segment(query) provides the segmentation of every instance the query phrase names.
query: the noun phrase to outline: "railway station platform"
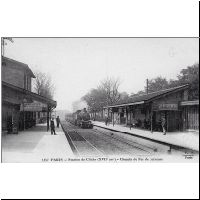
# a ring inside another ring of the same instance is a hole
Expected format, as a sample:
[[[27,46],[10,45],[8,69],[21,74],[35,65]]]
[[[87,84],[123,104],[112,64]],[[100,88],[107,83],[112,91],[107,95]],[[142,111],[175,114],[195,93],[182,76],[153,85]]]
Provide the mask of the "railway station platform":
[[[39,124],[25,131],[22,131],[17,134],[7,134],[2,137],[2,159],[1,157],[3,163],[28,163],[59,162],[65,162],[64,159],[74,157],[74,155],[64,133],[61,127],[55,130],[57,135],[51,135],[51,132],[46,132],[46,124]]]
[[[129,127],[122,125],[114,125],[110,124],[106,126],[105,123],[106,122],[93,121],[94,126],[107,129],[107,130],[116,131],[124,133],[131,135],[137,136],[166,143],[172,145],[179,146],[185,148],[191,149],[192,150],[199,151],[199,132],[170,132],[165,135],[164,136],[162,132],[154,132],[152,133],[148,130],[141,129],[135,128],[131,128],[131,131]]]

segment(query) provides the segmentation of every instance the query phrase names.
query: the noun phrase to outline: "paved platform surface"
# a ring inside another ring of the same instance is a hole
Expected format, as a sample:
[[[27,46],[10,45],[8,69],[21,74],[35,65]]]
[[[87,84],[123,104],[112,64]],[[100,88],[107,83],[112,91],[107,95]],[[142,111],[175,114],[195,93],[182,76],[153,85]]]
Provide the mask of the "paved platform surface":
[[[64,133],[61,128],[56,128],[57,135],[51,135],[51,132],[46,132],[46,124],[41,124],[34,127],[18,133],[20,134],[7,134],[2,137],[2,162],[11,163],[20,163],[55,162],[59,162],[59,159],[63,158],[74,157],[74,155]]]
[[[193,149],[191,150],[199,151],[199,132],[170,132],[165,135],[164,136],[162,132],[154,132],[152,133],[148,130],[133,128],[132,127],[130,131],[130,128],[122,125],[114,125],[110,124],[106,126],[104,122],[93,121],[94,125],[111,130],[128,133],[131,134],[140,136],[148,138],[162,142],[168,143],[174,145],[180,146],[186,148]]]

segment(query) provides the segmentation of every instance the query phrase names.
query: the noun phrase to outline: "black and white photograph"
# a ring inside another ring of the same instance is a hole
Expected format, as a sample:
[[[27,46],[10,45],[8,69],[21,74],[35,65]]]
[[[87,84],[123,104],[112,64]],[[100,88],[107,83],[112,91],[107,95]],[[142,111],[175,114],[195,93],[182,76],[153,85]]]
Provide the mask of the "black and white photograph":
[[[1,130],[0,141],[0,199],[199,199],[199,1],[195,0],[91,0],[28,0],[0,0],[0,27],[1,50],[0,91],[0,126]]]
[[[199,156],[199,38],[193,38],[28,38],[2,37],[2,162],[99,162],[199,162]]]

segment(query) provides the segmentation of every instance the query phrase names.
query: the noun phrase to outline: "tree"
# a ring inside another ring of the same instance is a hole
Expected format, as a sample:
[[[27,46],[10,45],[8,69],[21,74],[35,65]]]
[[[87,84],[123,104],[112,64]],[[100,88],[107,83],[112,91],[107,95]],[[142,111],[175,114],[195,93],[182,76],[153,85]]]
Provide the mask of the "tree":
[[[96,89],[92,89],[92,90],[82,97],[82,100],[86,101],[90,111],[94,112],[102,110],[102,109],[104,106],[111,105],[121,100],[121,96],[123,98],[125,98],[129,95],[126,93],[122,93],[122,96],[121,94],[118,89],[119,89],[120,82],[119,79],[111,78],[105,78]]]
[[[106,104],[106,97],[102,90],[96,89],[92,89],[91,91],[84,96],[82,98],[83,101],[87,102],[88,108],[89,106],[90,111],[94,111],[93,112],[101,110]]]
[[[191,66],[189,66],[185,69],[182,69],[179,75],[178,76],[178,82],[177,80],[176,84],[181,85],[186,84],[190,84],[189,94],[189,98],[192,100],[195,99],[199,99],[199,63],[197,63]]]
[[[98,88],[98,90],[100,90],[103,95],[104,93],[106,100],[106,105],[111,105],[119,101],[121,96],[119,91],[120,81],[117,77],[117,79],[113,78],[110,78],[108,77],[102,81]]]
[[[179,74],[177,75],[177,79],[170,79],[168,82],[165,78],[159,77],[152,79],[149,82],[149,92],[152,92],[164,89],[175,87],[186,84],[188,84],[190,85],[189,92],[189,99],[192,100],[199,99],[199,63],[197,63],[193,65],[181,70]]]
[[[153,79],[150,79],[148,85],[148,91],[149,93],[154,92],[165,89],[169,88],[169,85],[167,79],[160,76]],[[146,87],[145,88],[146,90]]]
[[[96,111],[94,112],[101,110],[104,106],[111,105],[112,105],[118,102],[128,101],[129,99],[139,95],[144,95],[146,94],[146,90],[147,88],[136,93],[132,93],[130,96],[125,92],[120,93],[119,90],[120,83],[119,79],[111,78],[105,78],[96,89],[93,89],[85,95],[82,99],[86,101],[88,106],[91,111]],[[189,83],[190,85],[189,93],[189,97],[191,100],[198,99],[199,99],[199,64],[195,64],[193,65],[181,70],[177,77],[177,79],[171,79],[168,81],[167,79],[160,76],[157,77],[149,80],[148,91],[149,93],[174,87]]]
[[[53,99],[54,89],[55,89],[53,83],[52,85],[51,77],[44,73],[39,71],[38,71],[36,72],[35,73],[36,79],[34,80],[33,85],[33,89],[36,93],[40,95],[48,98]]]
[[[120,95],[120,101],[125,101],[129,98],[129,94],[126,92],[121,92]]]
[[[133,97],[141,95],[145,95],[146,93],[147,92],[140,90],[142,91],[138,91],[137,93],[131,93],[130,98],[134,98]]]
[[[189,92],[189,99],[192,100],[199,99],[199,63],[197,63],[193,65],[181,70],[179,74],[177,75],[177,79],[171,79],[168,81],[167,79],[160,76],[157,77],[149,80],[148,89],[149,93],[165,89],[170,88],[176,87],[181,85],[188,84],[190,85]],[[131,98],[135,96],[142,95],[146,94],[146,88],[147,90],[146,86],[144,91],[140,91],[136,93],[132,93],[130,96]]]

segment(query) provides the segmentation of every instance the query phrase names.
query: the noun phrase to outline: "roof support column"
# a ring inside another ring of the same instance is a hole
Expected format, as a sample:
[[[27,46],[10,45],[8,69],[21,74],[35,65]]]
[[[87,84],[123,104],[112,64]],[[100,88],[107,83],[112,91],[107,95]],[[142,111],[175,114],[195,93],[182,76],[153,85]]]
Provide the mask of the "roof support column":
[[[132,127],[132,110],[130,106],[130,131]]]
[[[129,111],[128,113],[129,109],[127,105],[125,108],[126,112],[126,127],[128,124],[128,119]]]
[[[50,115],[50,111],[49,113],[50,108],[48,104],[47,109],[47,133],[49,131],[49,127],[50,127],[49,123],[50,119],[49,117]]]
[[[150,113],[151,127],[151,133],[153,133],[153,109],[152,104],[151,102],[150,108],[151,112]]]
[[[113,126],[114,128],[114,122],[115,124],[114,119],[114,109],[111,109],[112,113],[111,112]]]

